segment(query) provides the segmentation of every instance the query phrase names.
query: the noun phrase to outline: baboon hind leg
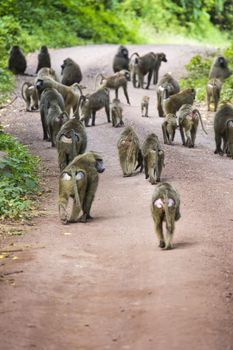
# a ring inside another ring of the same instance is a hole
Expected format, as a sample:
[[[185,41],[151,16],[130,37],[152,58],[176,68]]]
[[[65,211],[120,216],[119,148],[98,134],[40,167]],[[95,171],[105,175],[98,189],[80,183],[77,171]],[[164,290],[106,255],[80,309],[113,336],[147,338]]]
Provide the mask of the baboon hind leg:
[[[124,94],[126,98],[128,104],[130,105],[129,97],[128,94],[127,90],[127,86],[123,86]]]
[[[163,233],[163,229],[162,225],[163,221],[161,216],[157,222],[154,222],[155,231],[159,241],[159,246],[160,248],[164,248],[165,246],[165,242]]]
[[[183,127],[181,123],[179,125],[181,138],[182,142],[182,143],[185,147],[185,139]]]
[[[148,80],[147,84],[146,89],[149,89],[150,84],[153,72],[153,70],[150,70],[148,74]]]
[[[92,204],[92,203],[94,199],[98,184],[98,175],[94,180],[93,178],[91,184],[89,184],[83,202],[83,214],[80,218],[80,222],[87,222],[88,219],[92,219],[90,212]]]

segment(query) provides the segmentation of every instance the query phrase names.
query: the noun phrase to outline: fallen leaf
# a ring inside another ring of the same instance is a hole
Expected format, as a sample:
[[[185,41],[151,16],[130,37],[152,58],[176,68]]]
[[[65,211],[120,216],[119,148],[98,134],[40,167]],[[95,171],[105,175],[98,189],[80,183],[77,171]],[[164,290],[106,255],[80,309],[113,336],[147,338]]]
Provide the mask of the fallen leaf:
[[[19,258],[17,256],[13,256],[12,260],[17,260]]]
[[[73,233],[67,232],[65,232],[64,235],[71,235]]]

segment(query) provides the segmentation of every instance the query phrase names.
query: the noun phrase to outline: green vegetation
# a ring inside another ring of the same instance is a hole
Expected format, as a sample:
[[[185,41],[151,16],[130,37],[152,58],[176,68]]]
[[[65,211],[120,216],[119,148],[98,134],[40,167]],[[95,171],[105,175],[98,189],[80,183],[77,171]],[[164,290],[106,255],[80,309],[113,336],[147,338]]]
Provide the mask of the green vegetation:
[[[7,154],[0,159],[0,219],[15,219],[28,218],[31,210],[32,204],[30,196],[38,192],[39,188],[36,173],[38,166],[39,159],[30,155],[26,147],[18,143],[17,140],[8,134],[0,133],[0,150]]]
[[[181,88],[191,87],[195,87],[197,93],[196,97],[197,101],[203,101],[205,98],[205,88],[208,81],[208,76],[211,65],[213,58],[204,57],[204,58],[199,55],[195,55],[190,61],[185,67],[186,67],[188,74],[187,78],[180,81]],[[224,81],[221,93],[221,100],[233,101],[233,75]],[[224,51],[223,54],[228,60],[229,65],[233,70],[233,42],[231,46]]]

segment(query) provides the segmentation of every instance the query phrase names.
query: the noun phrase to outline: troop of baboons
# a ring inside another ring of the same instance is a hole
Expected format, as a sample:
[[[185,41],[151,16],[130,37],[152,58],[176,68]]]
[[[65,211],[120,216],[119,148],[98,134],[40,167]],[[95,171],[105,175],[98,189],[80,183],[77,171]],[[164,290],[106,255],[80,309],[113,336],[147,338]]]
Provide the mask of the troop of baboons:
[[[37,75],[33,82],[25,82],[22,87],[22,96],[26,103],[26,110],[30,111],[40,109],[40,113],[44,140],[51,141],[52,146],[56,146],[58,155],[58,166],[60,170],[59,185],[59,199],[58,203],[60,219],[63,224],[74,222],[86,222],[91,219],[90,211],[98,185],[99,173],[104,172],[103,157],[97,152],[87,152],[88,136],[86,129],[91,118],[91,125],[95,126],[95,118],[98,111],[104,108],[109,123],[115,128],[124,126],[123,115],[123,106],[118,96],[118,90],[122,87],[127,102],[129,105],[128,85],[131,80],[133,88],[149,89],[151,82],[156,85],[158,116],[164,118],[161,124],[164,144],[173,145],[177,127],[180,131],[182,145],[191,148],[195,147],[195,143],[199,120],[203,130],[206,133],[199,110],[193,106],[196,92],[192,86],[186,89],[181,90],[178,82],[171,73],[167,73],[158,81],[159,70],[162,62],[167,63],[166,54],[150,52],[142,55],[136,52],[129,55],[129,50],[121,44],[114,57],[112,66],[114,74],[106,76],[100,71],[95,78],[95,91],[84,94],[80,83],[83,77],[79,64],[70,58],[66,58],[61,66],[61,74],[62,78],[61,83],[51,65],[50,55],[47,46],[42,46],[38,56]],[[129,177],[140,172],[145,171],[145,177],[153,185],[157,184],[152,197],[151,210],[159,245],[163,249],[171,249],[175,223],[180,217],[180,198],[176,189],[170,184],[166,182],[160,183],[165,162],[165,151],[161,145],[158,137],[153,131],[146,136],[145,140],[141,143],[140,139],[133,127],[127,125],[120,134],[116,146],[118,151],[120,167],[124,177]],[[208,109],[214,104],[215,117],[214,126],[216,148],[215,153],[225,154],[233,159],[233,105],[229,103],[218,106],[222,84],[231,74],[227,61],[223,56],[218,56],[214,61],[209,74],[209,81],[206,87],[206,94]],[[8,67],[15,74],[24,74],[27,66],[26,58],[18,46],[13,46],[10,53]],[[150,96],[142,96],[140,107],[142,116],[148,117]],[[74,201],[71,216],[68,212],[68,202],[70,198]],[[110,89],[115,91],[115,98],[111,101]],[[166,235],[163,234],[163,221],[166,225]],[[147,76],[147,82],[144,86],[144,80]],[[100,79],[99,85],[97,89],[98,78]]]

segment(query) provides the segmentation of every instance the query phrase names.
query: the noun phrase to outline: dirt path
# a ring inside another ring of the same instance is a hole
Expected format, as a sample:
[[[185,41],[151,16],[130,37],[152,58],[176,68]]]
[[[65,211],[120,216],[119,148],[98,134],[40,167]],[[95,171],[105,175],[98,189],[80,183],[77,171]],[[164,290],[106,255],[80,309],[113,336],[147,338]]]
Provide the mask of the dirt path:
[[[43,198],[44,216],[33,220],[34,226],[25,229],[27,233],[16,241],[14,247],[25,247],[22,252],[16,253],[18,260],[5,259],[0,271],[5,272],[23,271],[0,279],[0,350],[36,349],[41,350],[102,350],[106,349],[159,350],[233,350],[233,273],[232,264],[233,242],[233,205],[232,194],[233,166],[232,160],[212,154],[214,147],[212,126],[213,114],[204,115],[208,136],[199,131],[196,149],[187,149],[181,146],[180,137],[176,135],[175,146],[165,146],[166,156],[166,166],[162,175],[163,180],[171,182],[179,191],[182,203],[181,208],[182,219],[176,224],[175,249],[171,251],[160,251],[154,232],[149,206],[154,187],[147,182],[142,174],[128,178],[122,178],[117,155],[116,142],[122,129],[115,129],[108,125],[104,113],[100,112],[96,119],[96,127],[88,128],[88,149],[100,150],[105,156],[106,171],[100,177],[100,183],[92,212],[95,219],[92,223],[64,226],[59,223],[56,201],[57,197],[58,173],[56,151],[43,141],[39,113],[18,112],[25,106],[19,98],[11,111],[2,116],[6,130],[14,133],[36,153],[42,158],[42,175],[47,191]],[[156,132],[161,139],[161,121],[155,108],[155,88],[145,91],[129,87],[131,106],[127,106],[123,96],[125,124],[134,126],[142,141],[148,132]],[[110,74],[112,58],[116,50],[115,46],[104,45],[82,47],[52,51],[52,63],[58,71],[63,59],[69,56],[80,62],[85,77],[84,83],[93,88],[93,76],[101,69]],[[204,49],[188,46],[182,47],[172,46],[131,46],[130,53],[137,48],[140,52],[163,51],[167,54],[168,63],[162,65],[160,75],[170,70],[179,78],[189,57]],[[142,96],[148,93],[151,98],[149,119],[141,118],[139,106]],[[30,69],[32,73],[36,66],[36,54],[29,56]],[[22,82],[20,77],[17,82],[17,90]]]

